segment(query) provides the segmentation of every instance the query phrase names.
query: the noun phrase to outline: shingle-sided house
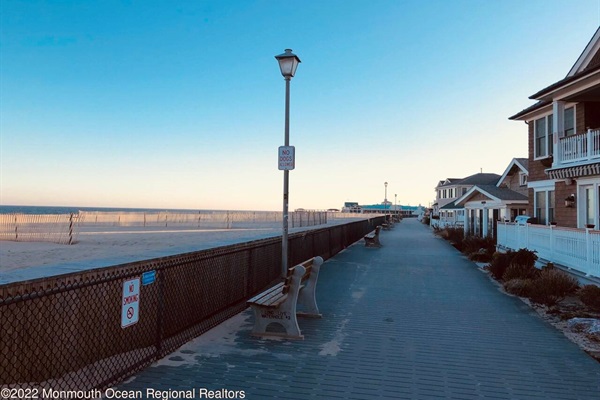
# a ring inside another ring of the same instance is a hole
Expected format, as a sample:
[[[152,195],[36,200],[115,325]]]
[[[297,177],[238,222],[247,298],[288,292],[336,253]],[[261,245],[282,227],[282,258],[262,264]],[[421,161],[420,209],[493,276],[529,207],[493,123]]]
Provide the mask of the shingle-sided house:
[[[535,217],[538,224],[547,225],[554,221],[559,226],[577,228],[600,227],[600,46],[600,27],[564,79],[552,84],[532,95],[529,99],[538,100],[535,104],[510,117],[511,120],[525,121],[528,125],[529,162],[528,193],[529,201],[528,214]]]
[[[529,204],[527,214],[535,217],[538,223],[530,224],[497,223],[497,244],[499,248],[516,250],[525,247],[536,252],[540,260],[550,261],[559,266],[564,266],[590,276],[600,277],[600,259],[597,254],[600,244],[600,217],[600,32],[599,28],[565,77],[530,96],[537,103],[509,118],[526,122],[528,126],[528,164],[529,174],[527,183]]]
[[[528,202],[527,192],[528,160],[523,158],[514,158],[509,164],[502,176],[493,183],[475,185],[454,202],[455,207],[465,209],[464,231],[466,235],[488,236],[497,237],[497,221],[514,221],[516,216],[525,214]]]
[[[458,225],[462,226],[464,223],[464,207],[456,207],[455,201],[469,191],[475,185],[495,184],[501,176],[490,173],[478,173],[465,178],[459,179],[449,178],[443,181],[440,181],[436,187],[436,200],[433,207],[433,215],[439,217],[439,225],[443,227],[447,225]],[[435,218],[432,218],[432,225],[436,225]]]

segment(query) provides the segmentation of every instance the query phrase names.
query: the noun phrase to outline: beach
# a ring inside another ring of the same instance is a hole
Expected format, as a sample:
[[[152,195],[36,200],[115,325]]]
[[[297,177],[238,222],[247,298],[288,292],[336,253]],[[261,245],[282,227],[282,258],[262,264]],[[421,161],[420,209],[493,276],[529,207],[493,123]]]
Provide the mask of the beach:
[[[44,242],[24,242],[0,241],[0,284],[51,276],[157,258],[272,237],[281,236],[282,229],[281,223],[274,223],[247,224],[242,228],[193,229],[184,227],[95,226],[84,226],[79,233],[77,243],[72,245],[57,244]],[[289,229],[290,233],[347,223],[360,219],[355,217],[332,219],[326,224]]]

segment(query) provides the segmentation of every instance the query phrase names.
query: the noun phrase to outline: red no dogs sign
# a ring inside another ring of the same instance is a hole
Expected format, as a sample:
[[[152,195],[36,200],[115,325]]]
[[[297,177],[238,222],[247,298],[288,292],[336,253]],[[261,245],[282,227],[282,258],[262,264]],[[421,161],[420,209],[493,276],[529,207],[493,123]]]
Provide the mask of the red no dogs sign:
[[[122,328],[125,328],[139,322],[139,319],[140,285],[140,277],[123,282],[121,321]]]
[[[279,149],[278,159],[279,161],[278,166],[279,164],[279,170],[293,170],[295,167],[295,150],[294,146],[280,146]]]

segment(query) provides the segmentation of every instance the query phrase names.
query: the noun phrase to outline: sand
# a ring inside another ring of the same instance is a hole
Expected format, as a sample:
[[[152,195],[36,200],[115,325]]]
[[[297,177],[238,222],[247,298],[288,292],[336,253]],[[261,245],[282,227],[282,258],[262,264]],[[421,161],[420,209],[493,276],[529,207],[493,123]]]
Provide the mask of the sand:
[[[253,228],[251,224],[244,228],[224,229],[213,229],[118,227],[83,227],[78,237],[78,241],[74,246],[40,242],[20,242],[0,241],[0,284],[68,273],[179,254],[265,238],[281,236],[282,226],[278,223],[262,223]],[[289,229],[290,233],[342,224],[357,220],[357,218],[341,219],[332,219],[324,225]]]

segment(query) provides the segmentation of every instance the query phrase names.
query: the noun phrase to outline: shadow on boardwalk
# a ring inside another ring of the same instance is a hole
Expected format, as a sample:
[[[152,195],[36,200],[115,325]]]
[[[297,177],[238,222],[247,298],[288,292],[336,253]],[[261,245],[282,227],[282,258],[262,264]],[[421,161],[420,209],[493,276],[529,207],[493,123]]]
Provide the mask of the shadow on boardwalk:
[[[435,237],[428,228],[413,220],[405,220],[392,230],[381,233],[382,249],[365,248],[361,241],[326,262],[322,267],[317,293],[323,320],[301,319],[299,323],[305,337],[304,341],[262,340],[250,337],[253,314],[248,310],[227,321],[119,386],[119,390],[187,390],[196,389],[195,398],[202,398],[198,389],[244,391],[246,399],[281,398],[285,399],[330,398],[361,399],[379,398],[400,399],[486,398],[505,399],[600,399],[600,365],[516,298],[501,294],[476,267],[446,242]]]

